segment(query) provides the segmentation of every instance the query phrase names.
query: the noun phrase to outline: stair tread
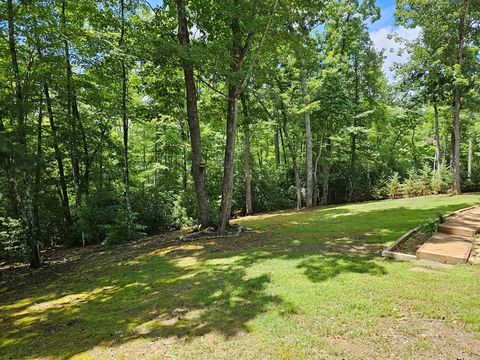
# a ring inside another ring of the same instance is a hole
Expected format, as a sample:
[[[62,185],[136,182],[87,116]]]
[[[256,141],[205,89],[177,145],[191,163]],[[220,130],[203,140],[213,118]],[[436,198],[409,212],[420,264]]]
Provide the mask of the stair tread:
[[[424,244],[417,250],[417,259],[426,259],[438,261],[446,263],[451,263],[466,262],[472,248],[471,238],[467,236],[456,235],[440,233],[438,233],[431,237],[429,241]]]

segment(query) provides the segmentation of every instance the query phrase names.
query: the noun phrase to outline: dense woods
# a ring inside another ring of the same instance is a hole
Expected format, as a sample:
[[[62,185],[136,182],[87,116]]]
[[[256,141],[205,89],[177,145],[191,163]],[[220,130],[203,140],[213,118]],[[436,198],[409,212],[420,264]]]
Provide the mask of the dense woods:
[[[395,19],[401,26],[420,29],[419,38],[404,44],[408,62],[394,66],[395,79],[389,81],[381,69],[385,54],[374,49],[367,26],[379,18],[380,11],[373,0],[338,0],[321,2],[312,0],[216,1],[165,0],[161,6],[135,0],[64,0],[26,1],[5,0],[0,3],[0,258],[29,258],[32,267],[41,266],[40,249],[60,245],[75,246],[103,242],[109,245],[183,226],[211,227],[227,232],[231,216],[279,209],[433,193],[477,190],[480,179],[479,153],[480,129],[480,0],[398,0]]]

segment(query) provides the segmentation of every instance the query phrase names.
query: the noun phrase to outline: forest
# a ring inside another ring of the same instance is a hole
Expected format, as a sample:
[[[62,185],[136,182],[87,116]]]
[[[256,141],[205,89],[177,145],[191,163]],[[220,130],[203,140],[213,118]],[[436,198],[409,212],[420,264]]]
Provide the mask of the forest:
[[[42,265],[41,252],[49,248],[121,243],[183,227],[229,232],[231,218],[275,210],[444,193],[460,193],[480,190],[480,0],[397,0],[394,23],[420,32],[411,42],[394,35],[409,60],[393,65],[391,80],[382,69],[387,51],[376,49],[367,28],[382,15],[374,0],[226,0],[165,0],[154,4],[144,0],[4,0],[0,1],[0,243],[0,258],[12,261],[27,260],[34,269]]]

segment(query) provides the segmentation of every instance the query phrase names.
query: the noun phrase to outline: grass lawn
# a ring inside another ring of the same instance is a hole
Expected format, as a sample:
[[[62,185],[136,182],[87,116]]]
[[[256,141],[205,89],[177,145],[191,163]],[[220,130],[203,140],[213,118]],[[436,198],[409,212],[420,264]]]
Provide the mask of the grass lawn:
[[[0,293],[0,358],[13,359],[34,358],[129,359],[146,358],[231,359],[406,358],[455,359],[480,358],[480,267],[461,264],[450,268],[427,268],[414,263],[383,260],[379,252],[406,231],[436,216],[480,202],[480,195],[435,196],[320,208],[301,212],[290,211],[249,217],[237,221],[251,230],[245,236],[178,245],[160,246],[171,234],[115,248],[91,247],[66,251],[56,258],[57,264],[32,272],[21,270],[3,269]]]

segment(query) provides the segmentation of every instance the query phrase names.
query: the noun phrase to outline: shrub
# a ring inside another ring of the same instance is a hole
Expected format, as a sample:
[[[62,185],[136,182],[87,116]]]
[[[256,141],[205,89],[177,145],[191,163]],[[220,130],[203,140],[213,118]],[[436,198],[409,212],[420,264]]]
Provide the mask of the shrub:
[[[149,234],[155,234],[159,232],[173,228],[180,228],[186,225],[190,225],[193,221],[187,214],[187,210],[185,204],[185,199],[177,195],[170,191],[163,191],[160,189],[148,188],[143,191],[139,191],[133,194],[132,199],[132,208],[137,214],[137,221],[145,226],[145,231]]]
[[[426,176],[423,170],[419,175],[415,170],[411,169],[408,173],[408,177],[405,181],[403,185],[403,190],[405,195],[409,197],[424,195],[428,194],[430,190],[429,184],[430,182],[428,173]]]
[[[386,193],[388,194],[389,198],[394,199],[402,195],[402,189],[399,177],[399,175],[396,171],[390,178],[387,183],[386,186]]]
[[[131,230],[130,239],[128,236],[128,219],[127,212],[124,208],[119,208],[116,215],[113,219],[112,223],[104,225],[104,229],[106,236],[102,243],[107,245],[111,245],[123,243],[130,240],[134,240],[138,239],[144,235],[143,231],[145,227],[141,225],[136,222],[137,218],[135,213],[131,214]]]
[[[431,181],[432,173],[430,167],[426,165],[420,172],[420,173],[417,177],[417,183],[416,185],[417,195],[428,195],[432,193],[431,186]]]
[[[116,244],[129,240],[128,235],[128,217],[121,197],[117,196],[113,190],[106,189],[102,189],[94,192],[87,198],[85,204],[79,209],[78,214],[77,229],[78,233],[77,238],[81,238],[87,243],[93,243]],[[137,224],[137,214],[133,211],[131,215],[132,231],[132,239],[135,239],[143,235],[144,226]]]
[[[443,215],[439,213],[435,219],[432,219],[426,222],[419,227],[419,232],[430,236],[434,234],[437,230],[438,225],[444,223],[445,221],[444,217]]]
[[[431,189],[434,194],[445,193],[450,189],[453,181],[453,177],[451,172],[449,168],[442,164],[437,171],[433,172],[431,180]]]
[[[20,220],[8,217],[0,217],[0,259],[12,261],[17,260],[22,260],[27,257],[28,251],[26,244],[24,230]]]

